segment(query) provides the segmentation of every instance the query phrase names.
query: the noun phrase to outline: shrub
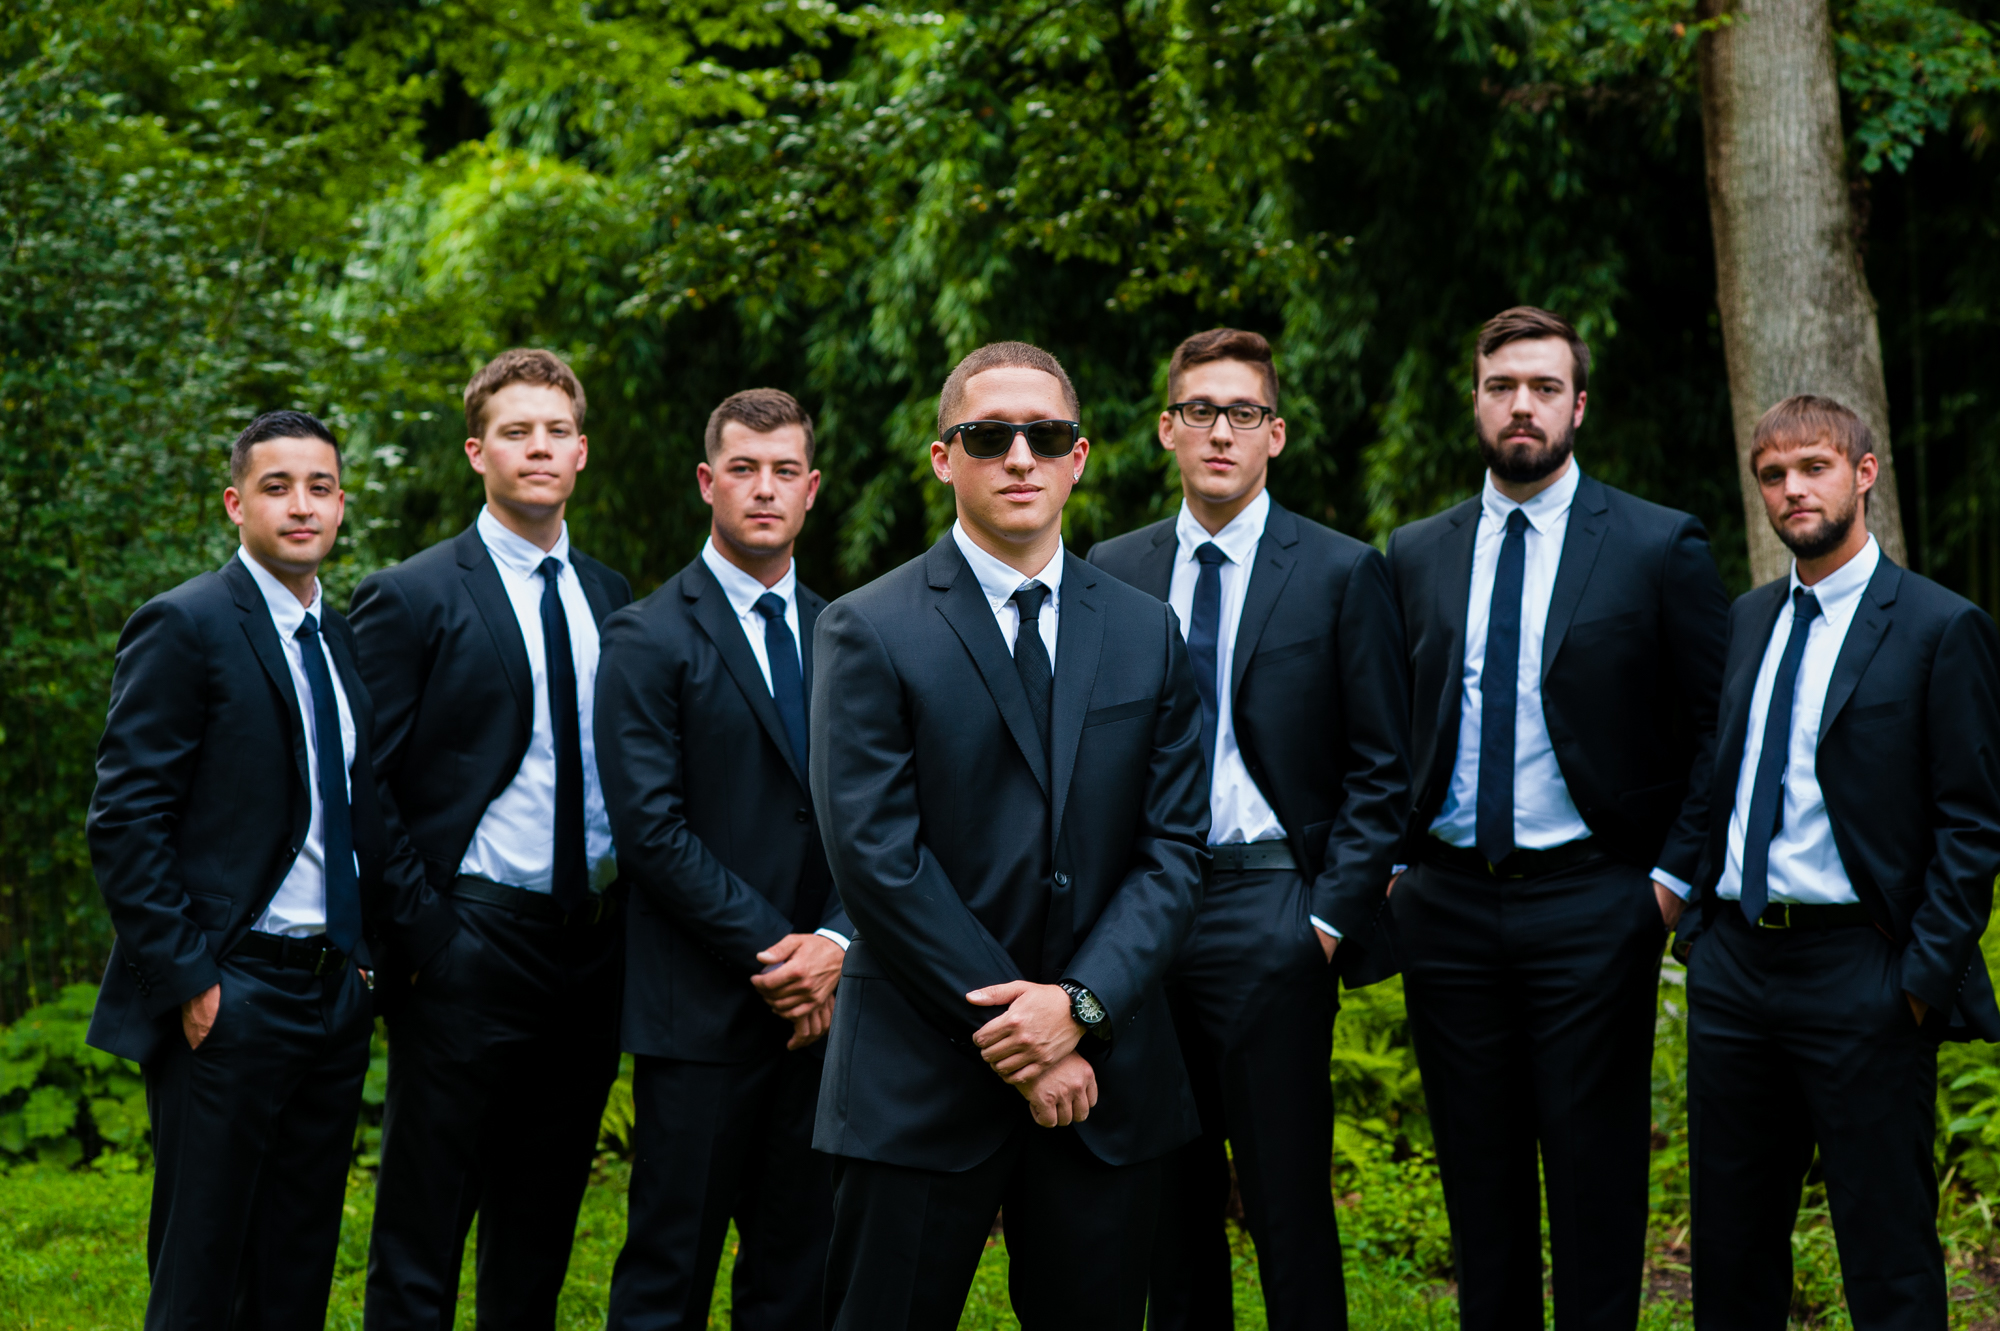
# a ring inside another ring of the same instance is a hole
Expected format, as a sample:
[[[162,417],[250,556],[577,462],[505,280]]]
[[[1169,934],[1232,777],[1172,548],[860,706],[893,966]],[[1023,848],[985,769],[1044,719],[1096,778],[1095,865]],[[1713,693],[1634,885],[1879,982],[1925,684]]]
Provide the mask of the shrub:
[[[11,1163],[31,1158],[67,1166],[90,1160],[102,1167],[129,1166],[150,1158],[149,1123],[143,1082],[137,1065],[85,1045],[84,1037],[98,990],[93,984],[74,984],[63,988],[55,1001],[31,1009],[16,1022],[0,1030],[0,1159]]]

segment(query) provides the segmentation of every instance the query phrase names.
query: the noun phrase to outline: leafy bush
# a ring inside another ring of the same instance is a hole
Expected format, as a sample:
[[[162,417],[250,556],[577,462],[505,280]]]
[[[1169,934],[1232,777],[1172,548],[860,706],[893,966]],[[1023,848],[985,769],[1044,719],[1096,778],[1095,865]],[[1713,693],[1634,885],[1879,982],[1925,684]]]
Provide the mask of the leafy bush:
[[[65,986],[56,1001],[30,1009],[20,1020],[0,1030],[0,1160],[11,1162],[32,1158],[49,1164],[71,1165],[90,1160],[101,1168],[130,1167],[150,1157],[149,1126],[144,1087],[137,1065],[83,1044],[97,989],[91,984]]]

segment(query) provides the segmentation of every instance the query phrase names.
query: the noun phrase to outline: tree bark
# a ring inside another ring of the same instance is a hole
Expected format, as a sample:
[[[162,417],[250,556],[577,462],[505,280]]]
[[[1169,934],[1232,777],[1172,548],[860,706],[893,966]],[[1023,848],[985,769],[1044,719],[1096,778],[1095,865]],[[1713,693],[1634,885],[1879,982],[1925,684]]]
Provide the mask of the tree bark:
[[[1724,18],[1700,38],[1700,74],[1708,190],[1733,421],[1754,585],[1785,575],[1791,557],[1770,526],[1748,465],[1755,424],[1765,410],[1789,395],[1810,392],[1835,398],[1856,412],[1874,433],[1881,475],[1869,502],[1867,523],[1892,559],[1907,564],[1891,451],[1886,389],[1875,304],[1861,262],[1846,172],[1829,0],[1702,0],[1702,18]]]

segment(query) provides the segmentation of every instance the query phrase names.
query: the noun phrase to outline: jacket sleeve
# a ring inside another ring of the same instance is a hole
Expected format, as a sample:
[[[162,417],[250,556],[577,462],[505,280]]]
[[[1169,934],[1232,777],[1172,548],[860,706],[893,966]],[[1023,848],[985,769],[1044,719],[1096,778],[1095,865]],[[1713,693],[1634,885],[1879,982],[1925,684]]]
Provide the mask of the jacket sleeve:
[[[835,886],[859,937],[909,1000],[938,1030],[966,1039],[994,1014],[968,1004],[965,995],[974,989],[1025,978],[1005,949],[969,910],[923,838],[915,771],[915,737],[895,663],[875,627],[851,605],[836,601],[818,616],[814,641],[815,678],[810,713],[810,783]]]
[[[1694,743],[1686,794],[1680,811],[1655,860],[1656,865],[1687,883],[1696,883],[1706,839],[1715,767],[1719,705],[1730,629],[1730,603],[1699,521],[1686,517],[1671,540],[1662,579],[1662,620],[1664,643]]]
[[[761,967],[755,955],[793,931],[790,922],[763,896],[725,866],[690,829],[685,818],[680,689],[684,673],[675,654],[647,634],[643,619],[625,610],[605,620],[596,682],[595,731],[600,776],[621,875],[726,963],[749,975]]]
[[[1154,713],[1155,726],[1141,824],[1132,846],[1131,867],[1078,948],[1065,976],[1088,988],[1106,1008],[1114,1030],[1130,1022],[1160,985],[1194,922],[1204,891],[1208,864],[1209,798],[1207,762],[1201,746],[1201,704],[1177,618],[1169,608],[1162,616],[1167,662]]]
[[[164,1014],[219,982],[219,967],[193,917],[173,841],[201,752],[206,722],[206,654],[189,611],[173,601],[157,599],[141,607],[126,624],[117,648],[108,714],[96,757],[97,782],[87,821],[87,836],[94,872],[118,938],[136,972],[149,1017]]]
[[[1337,628],[1337,663],[1349,764],[1341,807],[1328,838],[1324,869],[1311,888],[1312,911],[1347,938],[1358,936],[1373,919],[1387,891],[1389,872],[1405,836],[1411,803],[1408,733],[1410,690],[1401,623],[1384,557],[1370,548],[1352,569],[1342,600]]]
[[[1990,914],[1994,879],[2000,871],[2000,635],[1984,612],[1966,605],[1947,623],[1934,654],[1927,693],[1925,724],[1930,761],[1934,851],[1926,874],[1924,899],[1913,914],[1901,964],[1902,988],[1933,1007],[1949,1013],[1974,961]]]

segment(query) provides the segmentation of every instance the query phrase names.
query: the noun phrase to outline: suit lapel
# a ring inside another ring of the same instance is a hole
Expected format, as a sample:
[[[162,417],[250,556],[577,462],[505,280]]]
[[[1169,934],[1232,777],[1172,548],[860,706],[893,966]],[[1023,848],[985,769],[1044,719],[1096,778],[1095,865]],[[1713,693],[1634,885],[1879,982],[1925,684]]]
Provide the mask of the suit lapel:
[[[1093,593],[1099,575],[1093,566],[1065,551],[1061,602],[1058,617],[1058,640],[1053,687],[1050,748],[1053,765],[1052,832],[1059,834],[1079,746],[1082,726],[1099,664],[1104,633],[1104,616]]]
[[[802,663],[803,685],[809,709],[814,677],[813,660],[813,640],[817,618],[826,603],[814,593],[795,583],[800,631],[799,645]]]
[[[1232,701],[1239,691],[1248,664],[1297,561],[1289,548],[1298,542],[1297,519],[1273,500],[1268,511],[1264,533],[1253,553],[1247,588],[1233,647],[1230,692]]]
[[[488,630],[501,664],[503,674],[515,699],[524,729],[532,730],[534,711],[532,672],[519,620],[489,551],[473,526],[456,538],[456,552],[467,593]]]
[[[580,586],[590,607],[595,623],[600,629],[604,621],[615,608],[611,605],[608,593],[599,576],[595,564],[579,557],[572,545],[571,552],[571,566],[577,573]]]
[[[972,658],[1002,718],[1047,798],[1052,789],[1046,756],[1020,679],[988,601],[948,531],[926,556],[928,583],[941,593],[937,607]]]
[[[766,681],[734,610],[719,582],[703,560],[698,557],[683,576],[683,596],[691,599],[690,614],[715,647],[723,663],[754,714],[803,788],[807,775],[801,771]]]
[[[1153,537],[1153,546],[1140,563],[1139,589],[1164,602],[1169,600],[1173,570],[1179,547],[1174,519],[1169,519],[1159,523]]]
[[[1902,570],[1883,554],[1857,607],[1830,678],[1817,737],[1823,741],[1836,717],[1853,693],[1890,626],[1892,618],[1888,608],[1893,604]]]
[[[1446,664],[1452,683],[1441,690],[1437,728],[1442,779],[1449,781],[1451,768],[1449,756],[1456,749],[1462,705],[1466,630],[1475,543],[1481,504],[1477,496],[1448,513],[1452,526],[1444,535],[1436,570],[1436,593],[1439,622],[1446,630]]]
[[[1544,630],[1541,658],[1541,677],[1545,683],[1595,565],[1609,523],[1605,515],[1609,508],[1601,484],[1588,476],[1582,477],[1573,500]]]
[[[241,564],[239,558],[233,557],[223,568],[223,577],[241,614],[242,627],[260,665],[283,700],[290,720],[290,731],[295,762],[302,786],[310,791],[311,785],[301,708],[287,660],[268,606],[252,575]]]

